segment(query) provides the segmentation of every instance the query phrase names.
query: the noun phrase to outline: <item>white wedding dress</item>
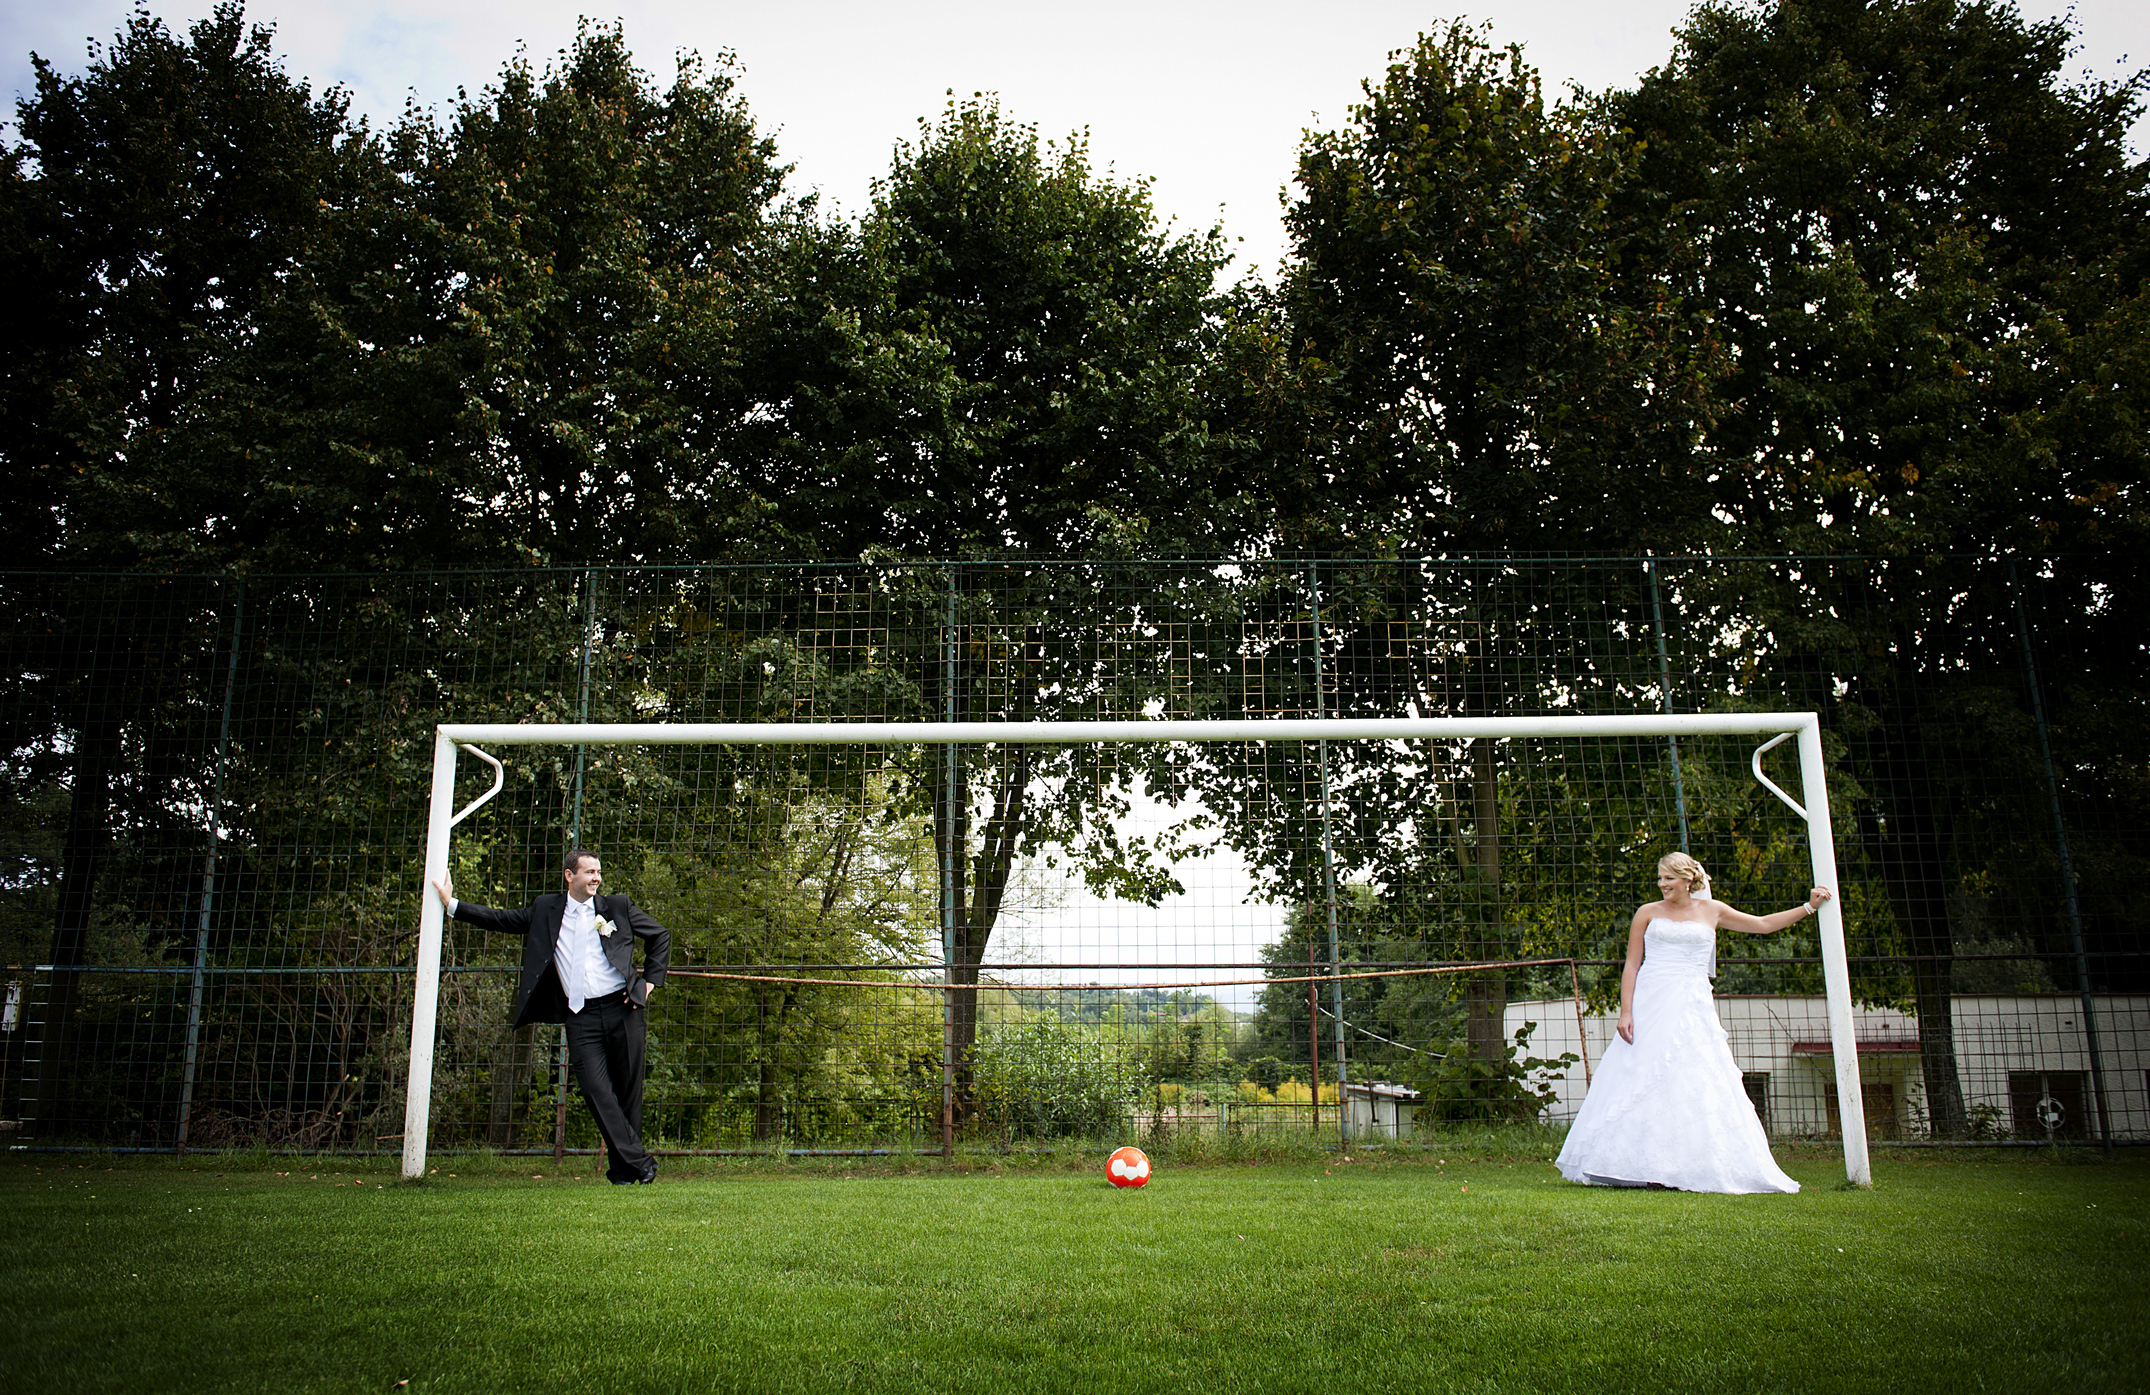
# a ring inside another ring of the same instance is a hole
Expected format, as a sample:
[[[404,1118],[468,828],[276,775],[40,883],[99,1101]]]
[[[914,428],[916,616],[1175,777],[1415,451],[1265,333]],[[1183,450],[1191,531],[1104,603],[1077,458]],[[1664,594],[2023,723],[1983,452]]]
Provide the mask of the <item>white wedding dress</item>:
[[[1556,1164],[1570,1181],[1619,1186],[1657,1185],[1678,1190],[1725,1193],[1797,1192],[1800,1185],[1777,1168],[1713,1004],[1709,974],[1714,955],[1715,931],[1693,923],[1656,917],[1645,928],[1645,953],[1633,993],[1634,1043],[1613,1036]]]

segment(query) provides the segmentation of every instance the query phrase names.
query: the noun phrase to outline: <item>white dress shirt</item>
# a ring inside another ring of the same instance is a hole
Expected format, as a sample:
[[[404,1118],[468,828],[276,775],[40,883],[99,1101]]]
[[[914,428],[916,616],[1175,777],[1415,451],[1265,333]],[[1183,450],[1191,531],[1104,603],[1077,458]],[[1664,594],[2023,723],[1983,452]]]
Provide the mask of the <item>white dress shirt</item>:
[[[624,989],[627,981],[606,957],[597,927],[594,900],[580,901],[569,894],[555,946],[555,963],[571,1012],[580,1013],[588,999]],[[629,933],[616,927],[613,934]]]
[[[627,981],[604,955],[603,942],[596,928],[594,900],[580,901],[569,894],[555,945],[555,967],[568,998],[570,1012],[581,1012],[589,998],[624,989]],[[445,914],[454,919],[461,898],[449,899]],[[631,933],[621,928],[615,928],[615,934]]]

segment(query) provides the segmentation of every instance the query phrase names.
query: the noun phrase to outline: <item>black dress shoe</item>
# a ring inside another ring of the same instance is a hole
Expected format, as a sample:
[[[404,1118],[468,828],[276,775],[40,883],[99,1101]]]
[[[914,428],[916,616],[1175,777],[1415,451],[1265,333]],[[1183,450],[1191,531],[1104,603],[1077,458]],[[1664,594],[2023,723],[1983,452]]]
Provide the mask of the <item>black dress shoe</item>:
[[[658,1170],[654,1159],[649,1159],[644,1165],[642,1172],[635,1180],[636,1184],[652,1184],[656,1179]]]

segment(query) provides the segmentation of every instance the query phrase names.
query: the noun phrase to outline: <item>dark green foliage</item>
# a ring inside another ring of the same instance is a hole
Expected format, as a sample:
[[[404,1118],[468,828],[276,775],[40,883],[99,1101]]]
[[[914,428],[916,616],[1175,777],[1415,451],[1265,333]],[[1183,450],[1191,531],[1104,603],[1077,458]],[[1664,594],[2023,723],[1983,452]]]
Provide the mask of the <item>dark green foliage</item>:
[[[719,547],[749,488],[726,461],[727,427],[761,403],[755,369],[737,351],[771,205],[784,172],[733,92],[733,72],[686,56],[670,89],[659,91],[632,62],[620,30],[587,29],[544,79],[518,61],[475,101],[464,103],[445,133],[421,125],[398,133],[413,188],[413,234],[430,239],[435,276],[424,297],[435,331],[463,347],[453,382],[453,416],[439,422],[449,448],[481,468],[480,488],[459,498],[465,533],[549,562],[599,565],[703,558]],[[422,355],[429,333],[401,336],[397,348]],[[353,364],[362,375],[379,359]]]
[[[12,524],[38,553],[103,563],[199,568],[407,567],[417,563],[677,560],[722,546],[748,492],[723,462],[724,430],[762,399],[734,344],[781,170],[733,94],[731,73],[688,58],[667,92],[634,67],[618,30],[587,30],[544,78],[519,61],[440,129],[415,112],[383,137],[349,124],[340,92],[315,99],[274,63],[268,34],[227,3],[180,43],[144,12],[82,78],[64,81],[44,65],[9,159],[10,261],[31,295],[32,331],[13,345],[5,445],[11,475],[35,492]]]
[[[1588,104],[1545,105],[1537,75],[1516,47],[1498,49],[1460,21],[1436,30],[1397,56],[1342,132],[1312,132],[1299,153],[1299,196],[1287,214],[1294,255],[1280,294],[1290,322],[1292,381],[1307,415],[1304,439],[1285,446],[1276,496],[1292,530],[1310,544],[1361,549],[1397,544],[1409,551],[1627,550],[1677,537],[1699,509],[1687,496],[1692,433],[1709,417],[1710,341],[1682,308],[1672,268],[1638,260],[1629,249],[1636,233],[1613,200],[1634,174],[1639,150]]]
[[[246,506],[228,487],[247,443],[223,440],[231,371],[292,276],[316,253],[331,207],[353,193],[368,154],[337,90],[318,96],[282,72],[265,28],[246,25],[238,3],[224,3],[181,40],[144,9],[80,77],[65,78],[39,57],[35,93],[18,105],[19,144],[5,150],[5,276],[16,299],[16,329],[7,336],[0,446],[12,497],[4,536],[14,561],[63,557],[77,565],[218,565],[231,557],[245,529]]]
[[[1226,260],[1221,232],[1175,236],[1159,226],[1146,189],[1096,175],[1082,139],[1047,146],[985,98],[958,102],[901,148],[858,234],[861,298],[846,308],[886,382],[867,383],[863,372],[794,406],[794,427],[814,451],[774,480],[799,526],[837,556],[872,548],[936,557],[1013,552],[1042,556],[1231,551],[1240,545],[1230,483],[1222,479],[1217,348],[1230,327],[1212,283]]]
[[[2060,77],[2070,46],[2064,21],[2026,22],[2010,8],[1937,0],[1794,0],[1769,6],[1700,5],[1671,60],[1613,106],[1645,147],[1640,171],[1619,199],[1665,248],[1694,247],[1705,267],[1695,291],[1734,355],[1717,393],[1727,409],[1706,438],[1714,482],[1707,492],[1745,551],[1859,550],[1930,555],[1971,543],[2036,551],[2142,528],[2140,444],[2052,440],[2072,376],[2050,372],[2048,343],[2131,316],[2150,248],[2150,176],[2125,154],[2124,133],[2142,105],[2145,77],[2069,88]]]

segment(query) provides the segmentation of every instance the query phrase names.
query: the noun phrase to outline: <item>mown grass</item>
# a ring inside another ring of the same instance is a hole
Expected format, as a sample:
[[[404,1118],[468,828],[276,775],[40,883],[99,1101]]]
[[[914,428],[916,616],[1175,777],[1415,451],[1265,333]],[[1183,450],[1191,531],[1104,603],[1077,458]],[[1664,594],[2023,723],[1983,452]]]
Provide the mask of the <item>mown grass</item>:
[[[1093,1158],[1029,1153],[998,1158],[675,1163],[655,1188],[611,1188],[591,1179],[588,1160],[445,1159],[424,1185],[399,1185],[392,1167],[303,1160],[16,1158],[0,1164],[0,1386],[8,1390],[461,1390],[1136,1391],[2144,1390],[2150,1379],[2140,1321],[2150,1269],[2150,1159],[2079,1154],[1880,1154],[1873,1191],[1840,1189],[1841,1160],[1823,1149],[1783,1157],[1807,1189],[1795,1197],[1721,1197],[1579,1189],[1562,1183],[1530,1140],[1493,1134],[1445,1149],[1244,1163],[1167,1160],[1144,1192],[1111,1190]]]

